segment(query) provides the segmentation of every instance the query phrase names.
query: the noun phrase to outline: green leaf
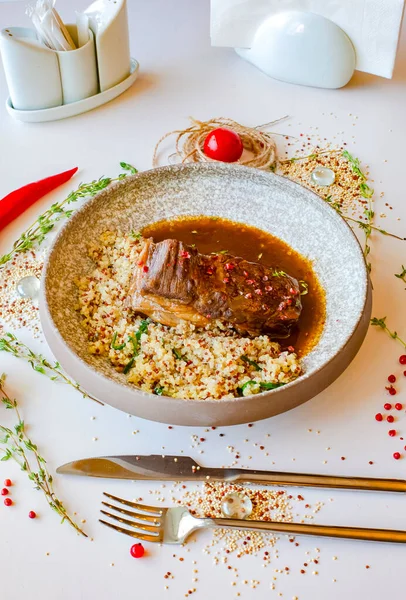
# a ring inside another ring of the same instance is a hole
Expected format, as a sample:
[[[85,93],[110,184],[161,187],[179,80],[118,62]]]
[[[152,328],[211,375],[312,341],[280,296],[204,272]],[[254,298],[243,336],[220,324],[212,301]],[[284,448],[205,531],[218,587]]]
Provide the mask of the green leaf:
[[[272,390],[280,387],[286,384],[281,382],[274,383],[260,382],[260,388],[265,391],[266,390]]]
[[[247,364],[251,366],[257,371],[262,371],[262,368],[254,361],[253,361],[246,356],[247,355],[242,355],[240,358]]]
[[[154,394],[157,395],[163,395],[164,393],[164,387],[162,386],[156,386],[153,391]]]
[[[127,374],[132,367],[135,361],[135,359],[133,356],[124,368],[123,373],[126,374]]]
[[[386,322],[385,322],[387,317],[384,317],[380,319],[373,317],[370,321],[371,325],[376,326],[378,326],[384,329],[386,329]]]
[[[24,431],[24,421],[20,421],[15,427],[15,432],[18,434]]]
[[[238,391],[241,396],[245,395],[244,394],[245,389],[250,385],[258,385],[258,383],[257,382],[253,380],[248,380],[250,381],[245,382],[241,387],[237,388]]]
[[[285,276],[288,274],[282,270],[274,270],[272,274],[275,277]]]
[[[128,171],[132,174],[134,174],[138,173],[138,170],[136,168],[129,164],[124,162],[120,162],[120,167],[126,171]]]
[[[10,450],[6,448],[4,456],[0,459],[2,462],[10,460],[12,458],[12,454]]]
[[[173,347],[172,351],[177,360],[182,360],[186,362],[188,361],[188,358],[184,355],[181,354],[181,353],[178,349],[174,348]]]
[[[306,295],[307,295],[309,290],[309,285],[303,280],[301,280],[297,283],[299,283],[299,288],[301,288],[300,294],[301,296]]]
[[[123,343],[118,345],[115,344],[117,337],[118,333],[116,332],[115,332],[112,339],[110,346],[112,349],[117,350],[121,350],[126,346],[126,342]]]

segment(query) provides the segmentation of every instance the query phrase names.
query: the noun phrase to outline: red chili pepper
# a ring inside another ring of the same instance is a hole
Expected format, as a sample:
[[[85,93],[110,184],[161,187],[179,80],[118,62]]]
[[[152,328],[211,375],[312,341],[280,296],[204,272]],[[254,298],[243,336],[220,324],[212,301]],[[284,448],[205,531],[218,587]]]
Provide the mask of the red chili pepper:
[[[38,200],[70,179],[77,172],[78,167],[64,172],[29,184],[19,189],[12,192],[0,200],[0,231],[4,228],[11,222],[20,215],[28,208]]]

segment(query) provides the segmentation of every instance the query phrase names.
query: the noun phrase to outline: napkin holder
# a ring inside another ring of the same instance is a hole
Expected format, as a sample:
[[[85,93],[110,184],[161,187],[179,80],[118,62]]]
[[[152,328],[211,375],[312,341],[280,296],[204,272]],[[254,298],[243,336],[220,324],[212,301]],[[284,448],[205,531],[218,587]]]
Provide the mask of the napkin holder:
[[[250,48],[236,48],[237,53],[269,76],[282,81],[297,84],[323,88],[339,88],[345,86],[350,80],[354,72],[356,57],[353,45],[346,33],[334,22],[320,15],[304,11],[285,11],[271,14],[260,24],[254,34]]]
[[[25,121],[46,121],[63,118],[84,112],[111,100],[130,87],[137,77],[139,63],[130,57],[128,24],[126,0],[96,0],[83,14],[83,18],[79,21],[80,35],[75,24],[66,26],[77,48],[73,50],[58,51],[51,49],[39,41],[35,30],[21,27],[10,27],[0,31],[0,46],[6,78],[10,94],[6,104],[7,111],[15,118]],[[80,48],[78,37],[83,42]]]
[[[46,109],[78,101],[98,93],[99,89],[98,82],[95,46],[93,33],[89,31],[89,40],[85,45],[75,50],[65,51],[56,51],[48,48],[39,42],[33,29],[17,27],[11,27],[0,31],[0,45],[4,68],[13,107],[19,110],[31,110]],[[76,43],[77,37],[76,25],[67,25],[68,31]]]

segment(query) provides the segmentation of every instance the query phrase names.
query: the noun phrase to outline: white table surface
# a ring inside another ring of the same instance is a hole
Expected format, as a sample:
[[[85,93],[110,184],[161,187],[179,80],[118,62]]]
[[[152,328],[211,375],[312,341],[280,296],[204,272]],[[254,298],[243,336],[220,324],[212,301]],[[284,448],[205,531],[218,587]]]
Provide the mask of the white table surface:
[[[81,171],[75,182],[118,173],[118,161],[128,161],[141,170],[150,168],[154,145],[163,133],[186,125],[189,114],[201,119],[224,115],[255,126],[289,113],[291,120],[276,129],[281,132],[298,133],[318,127],[319,134],[333,141],[345,140],[356,156],[369,165],[376,191],[378,216],[387,200],[394,208],[383,221],[386,228],[404,235],[406,212],[404,182],[405,140],[406,40],[404,35],[393,81],[358,73],[347,88],[335,91],[297,87],[271,80],[237,57],[233,51],[209,46],[209,1],[130,0],[131,54],[140,61],[141,75],[135,85],[118,99],[92,112],[63,121],[30,125],[11,120],[3,107],[7,94],[3,71],[0,75],[0,197],[29,181],[79,165]],[[301,538],[297,548],[283,537],[278,541],[279,559],[263,569],[261,558],[229,556],[229,564],[238,568],[239,583],[232,588],[230,572],[224,564],[213,566],[213,556],[201,552],[212,533],[202,532],[184,548],[148,546],[148,556],[138,561],[129,556],[130,539],[100,526],[97,521],[102,490],[126,497],[154,497],[147,492],[161,485],[56,477],[56,488],[71,512],[76,511],[95,541],[83,540],[48,509],[41,494],[32,490],[27,478],[12,463],[0,463],[0,479],[13,478],[13,508],[0,507],[0,595],[7,600],[28,598],[68,600],[111,599],[180,600],[191,586],[196,588],[193,598],[249,598],[298,598],[302,600],[380,599],[404,600],[405,547],[346,541]],[[346,372],[327,390],[303,406],[250,428],[245,425],[222,429],[226,437],[197,428],[169,428],[165,425],[143,421],[83,399],[80,395],[33,372],[28,365],[4,353],[0,354],[0,368],[8,373],[8,389],[17,396],[32,438],[39,444],[52,473],[59,464],[77,457],[117,453],[188,453],[210,466],[231,461],[226,445],[234,445],[241,453],[241,463],[260,469],[269,468],[348,475],[405,477],[406,458],[395,462],[391,454],[402,447],[398,439],[387,436],[388,426],[373,420],[387,398],[384,388],[388,373],[402,373],[397,361],[402,348],[380,331],[370,330],[362,349]],[[326,502],[315,518],[318,523],[406,529],[405,499],[401,496],[342,492],[304,491],[305,500]],[[406,336],[404,285],[393,276],[406,261],[406,246],[392,239],[373,236],[374,316],[388,315],[390,325]],[[5,252],[27,224],[52,201],[48,197],[1,233],[0,253]],[[0,27],[25,24],[24,1],[0,5]],[[321,548],[317,575],[299,573],[307,551],[313,551]],[[58,0],[59,9],[66,21],[72,20],[73,10],[87,3]],[[191,435],[205,436],[204,455],[191,448]],[[278,575],[275,591],[270,588],[276,568],[290,567],[290,576]],[[30,346],[47,350],[26,331],[18,333]],[[398,400],[406,403],[406,378],[400,377]],[[398,414],[397,430],[406,434],[406,420],[404,410]],[[51,197],[59,200],[74,186],[69,184]],[[32,509],[38,511],[38,520],[28,520],[27,513]],[[260,580],[256,590],[241,581]],[[265,443],[269,458],[254,445]],[[174,574],[174,580],[163,579],[167,570]],[[0,423],[7,418],[0,408]]]

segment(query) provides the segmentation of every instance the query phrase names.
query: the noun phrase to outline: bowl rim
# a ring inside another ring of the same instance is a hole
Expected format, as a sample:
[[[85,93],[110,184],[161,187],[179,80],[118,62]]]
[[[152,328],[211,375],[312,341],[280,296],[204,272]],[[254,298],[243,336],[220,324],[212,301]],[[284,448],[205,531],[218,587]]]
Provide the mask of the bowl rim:
[[[305,380],[312,378],[325,370],[336,357],[340,353],[347,347],[361,322],[368,302],[368,296],[371,284],[364,254],[360,242],[351,227],[341,215],[312,190],[288,178],[269,172],[233,163],[222,163],[218,165],[214,162],[198,162],[194,163],[183,163],[175,165],[167,165],[139,172],[113,182],[105,188],[84,202],[60,228],[48,249],[41,277],[40,296],[40,313],[42,321],[44,312],[55,334],[71,357],[77,360],[95,376],[119,389],[123,388],[132,393],[141,395],[145,398],[153,397],[156,402],[167,400],[174,400],[179,403],[210,404],[237,402],[256,398],[259,394],[223,399],[187,399],[162,395],[158,396],[131,385],[125,382],[119,381],[105,375],[75,352],[65,340],[55,322],[49,308],[46,292],[46,286],[49,264],[55,247],[67,228],[69,228],[74,220],[80,217],[81,212],[94,202],[113,190],[118,189],[130,181],[134,181],[152,173],[171,172],[190,170],[206,169],[210,171],[214,169],[235,170],[252,174],[253,171],[271,178],[282,180],[293,188],[302,188],[315,199],[338,223],[344,224],[356,244],[363,269],[363,279],[365,283],[361,309],[353,326],[341,346],[324,362],[310,372],[305,372],[293,381],[272,390],[261,392],[260,397],[267,397],[273,394],[282,394],[287,393]]]

